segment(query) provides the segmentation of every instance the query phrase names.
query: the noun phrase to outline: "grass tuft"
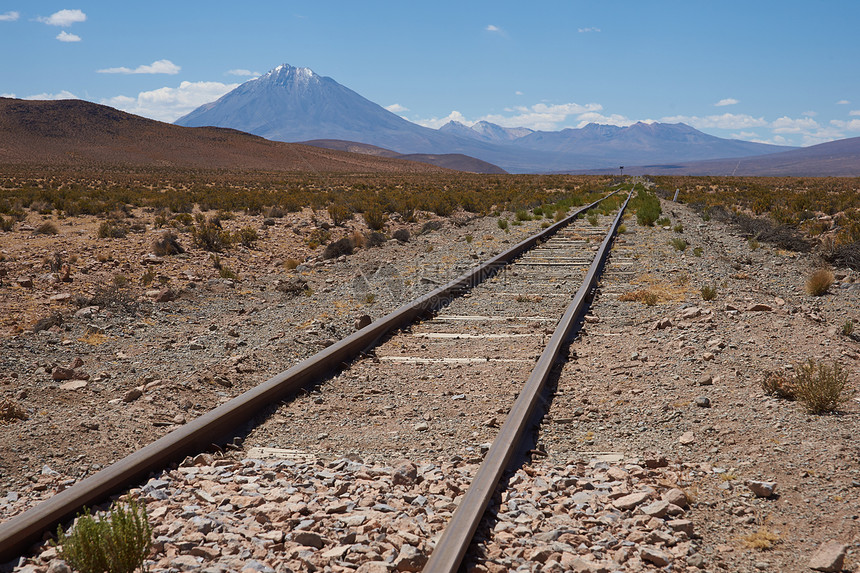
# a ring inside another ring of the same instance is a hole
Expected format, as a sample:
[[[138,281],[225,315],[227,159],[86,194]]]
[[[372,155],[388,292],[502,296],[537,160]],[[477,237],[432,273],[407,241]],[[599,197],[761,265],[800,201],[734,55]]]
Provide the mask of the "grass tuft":
[[[144,570],[144,561],[147,557],[152,543],[152,530],[145,507],[132,500],[127,506],[115,503],[107,514],[95,518],[86,507],[83,515],[80,514],[70,532],[66,533],[58,526],[56,545],[60,546],[57,554],[74,569],[86,573],[98,573],[108,571],[112,573],[130,573],[136,569]]]
[[[830,365],[810,359],[806,362],[794,365],[795,379],[793,385],[794,393],[798,401],[802,403],[811,414],[821,414],[836,411],[840,405],[847,401],[853,396],[854,392],[848,385],[848,373],[835,361]]]
[[[834,276],[832,272],[826,269],[818,269],[806,280],[805,289],[807,293],[813,296],[821,296],[827,293],[834,280]]]

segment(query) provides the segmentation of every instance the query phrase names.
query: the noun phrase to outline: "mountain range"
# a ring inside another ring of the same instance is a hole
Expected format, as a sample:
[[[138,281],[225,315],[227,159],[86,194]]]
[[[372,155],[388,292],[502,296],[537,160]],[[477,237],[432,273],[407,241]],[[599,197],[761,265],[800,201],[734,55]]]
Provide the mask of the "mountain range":
[[[321,76],[308,69],[282,64],[264,75],[242,84],[216,101],[202,106],[176,121],[177,125],[230,127],[276,141],[342,140],[386,148],[401,154],[465,154],[496,165],[510,172],[554,172],[612,168],[628,165],[683,162],[762,155],[789,150],[794,148],[713,137],[684,124],[640,123],[624,127],[590,124],[582,128],[557,131],[536,131],[525,128],[507,128],[484,121],[472,126],[451,122],[437,130],[415,124],[383,108],[330,78]]]

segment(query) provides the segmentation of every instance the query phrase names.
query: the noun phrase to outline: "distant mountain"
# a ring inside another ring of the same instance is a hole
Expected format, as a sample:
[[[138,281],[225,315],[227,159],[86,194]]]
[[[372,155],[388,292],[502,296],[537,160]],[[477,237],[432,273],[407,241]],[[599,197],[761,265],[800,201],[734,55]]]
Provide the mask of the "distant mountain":
[[[401,154],[397,152],[376,146],[354,142],[339,140],[312,140],[300,143],[305,145],[382,157],[396,158],[425,163],[449,169],[473,173],[494,174],[504,174],[508,172],[495,165],[463,154]]]
[[[505,144],[530,134],[534,131],[527,128],[507,128],[491,123],[484,121],[479,121],[470,127],[458,122],[452,120],[438,129],[440,131],[463,137],[480,140],[485,142]]]
[[[200,107],[177,121],[178,125],[229,127],[279,141],[301,141],[327,139],[359,142],[390,149],[402,154],[465,154],[496,165],[510,172],[552,172],[684,161],[767,154],[790,148],[712,137],[683,124],[640,123],[627,127],[621,127],[592,124],[580,129],[567,129],[557,132],[535,131],[522,128],[506,128],[487,122],[480,122],[470,127],[452,121],[437,131],[414,124],[368,100],[330,78],[319,76],[309,69],[283,64],[264,75],[241,85],[218,100]]]
[[[0,165],[23,165],[88,167],[135,166],[223,169],[255,169],[273,171],[299,171],[365,173],[436,173],[446,171],[424,163],[349,153],[289,143],[276,142],[230,129],[218,128],[187,128],[140,117],[105,106],[78,100],[36,101],[0,98]]]
[[[772,154],[750,157],[693,162],[636,166],[625,166],[624,172],[633,175],[645,174],[656,175],[772,176],[825,177],[860,177],[860,137],[823,143],[808,147]],[[605,170],[588,170],[587,173],[606,173],[611,171]]]

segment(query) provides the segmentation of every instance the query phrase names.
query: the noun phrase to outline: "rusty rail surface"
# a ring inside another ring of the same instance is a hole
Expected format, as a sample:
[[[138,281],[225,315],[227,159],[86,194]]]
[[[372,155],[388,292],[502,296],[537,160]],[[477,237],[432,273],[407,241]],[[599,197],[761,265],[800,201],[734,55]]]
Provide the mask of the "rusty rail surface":
[[[618,213],[595,257],[583,282],[556,328],[549,342],[524,386],[471,484],[441,536],[423,571],[427,573],[452,573],[457,571],[502,476],[518,447],[531,418],[560,350],[569,337],[572,328],[584,311],[589,294],[595,285],[607,258],[614,237],[627,205],[632,195],[632,190]]]
[[[287,370],[280,373],[222,405],[193,420],[93,475],[0,525],[0,563],[4,563],[21,555],[59,523],[72,517],[84,507],[102,502],[110,495],[181,459],[188,454],[203,451],[266,409],[312,381],[324,378],[371,347],[383,336],[410,323],[422,315],[432,311],[491,277],[523,253],[544,241],[572,222],[580,215],[614,194],[617,190],[596,201],[579,209],[566,218],[479,265],[450,282],[412,301]]]

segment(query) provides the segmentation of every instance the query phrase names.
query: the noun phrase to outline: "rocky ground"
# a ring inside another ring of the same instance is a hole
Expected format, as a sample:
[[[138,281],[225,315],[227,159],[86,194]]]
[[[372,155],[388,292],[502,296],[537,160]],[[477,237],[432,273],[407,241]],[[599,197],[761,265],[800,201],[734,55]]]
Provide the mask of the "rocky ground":
[[[509,480],[467,561],[472,570],[629,571],[655,569],[700,571],[805,571],[822,546],[834,554],[822,570],[853,569],[860,540],[860,480],[855,439],[859,406],[853,399],[832,415],[808,415],[800,404],[765,395],[759,383],[767,371],[788,369],[807,358],[841,363],[857,387],[858,341],[843,333],[843,324],[858,317],[860,285],[851,271],[836,268],[837,282],[823,298],[806,295],[803,281],[817,265],[815,258],[751,244],[720,222],[703,220],[684,206],[664,202],[664,213],[684,230],[639,227],[632,217],[616,247],[588,319],[557,376],[557,389],[537,438],[539,454]],[[230,250],[220,260],[242,279],[224,279],[200,249],[155,261],[149,257],[152,233],[115,240],[94,239],[95,220],[61,222],[57,236],[35,236],[26,228],[2,235],[5,336],[2,341],[0,390],[10,415],[0,434],[0,519],[6,519],[204,411],[284,369],[354,329],[359,315],[379,316],[403,300],[426,290],[539,226],[536,220],[503,232],[493,219],[444,221],[440,229],[417,236],[423,224],[388,223],[412,230],[409,243],[388,242],[335,261],[319,262],[305,243],[317,227],[309,213],[262,228],[257,250]],[[480,456],[463,454],[486,439],[490,424],[455,453],[418,442],[384,455],[363,456],[318,439],[331,431],[331,421],[321,416],[304,421],[301,444],[271,433],[227,456],[201,456],[155,477],[138,492],[148,503],[157,539],[151,570],[418,570],[469,481]],[[93,292],[121,272],[135,284],[150,267],[180,296],[175,301],[155,302],[163,289],[141,289],[124,305],[75,310],[66,294]],[[48,276],[45,259],[61,251],[71,264],[71,283]],[[62,570],[50,548],[22,568]],[[32,326],[55,310],[62,310],[63,322],[35,332]],[[657,304],[620,299],[633,290],[653,292]],[[289,272],[283,262],[311,257],[304,266]],[[703,302],[700,288],[714,285],[717,298]],[[690,245],[679,252],[669,242],[683,237]],[[292,451],[276,453],[251,446],[274,446]]]

